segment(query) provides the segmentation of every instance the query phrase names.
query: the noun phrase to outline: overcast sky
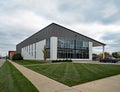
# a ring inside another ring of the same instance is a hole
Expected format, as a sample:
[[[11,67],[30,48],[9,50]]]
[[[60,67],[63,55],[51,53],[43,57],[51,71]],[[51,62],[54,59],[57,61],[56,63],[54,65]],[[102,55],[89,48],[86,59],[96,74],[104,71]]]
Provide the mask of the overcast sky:
[[[105,50],[109,52],[120,51],[120,0],[0,0],[0,55],[6,55],[8,50],[15,50],[16,48],[16,44],[20,43],[22,41],[26,38],[30,36],[48,25],[53,22],[61,25],[87,36],[104,43],[107,44],[106,48]],[[94,49],[93,52],[98,53],[102,51],[99,46],[99,48]]]

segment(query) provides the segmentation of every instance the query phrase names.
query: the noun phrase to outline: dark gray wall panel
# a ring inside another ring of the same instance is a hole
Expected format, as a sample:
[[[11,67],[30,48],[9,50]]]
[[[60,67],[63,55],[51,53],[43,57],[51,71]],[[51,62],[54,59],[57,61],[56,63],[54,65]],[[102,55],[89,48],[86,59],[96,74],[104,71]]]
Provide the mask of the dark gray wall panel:
[[[28,38],[26,39],[22,42],[18,44],[17,45],[16,47],[17,53],[21,53],[21,48],[30,44],[35,43],[42,40],[53,36],[58,37],[64,37],[72,39],[78,39],[82,41],[85,40],[83,41],[88,41],[93,42],[93,46],[98,46],[105,45],[105,44],[100,42],[88,37],[83,35],[71,30],[66,28],[54,23],[53,23],[49,25],[38,32],[34,34]]]

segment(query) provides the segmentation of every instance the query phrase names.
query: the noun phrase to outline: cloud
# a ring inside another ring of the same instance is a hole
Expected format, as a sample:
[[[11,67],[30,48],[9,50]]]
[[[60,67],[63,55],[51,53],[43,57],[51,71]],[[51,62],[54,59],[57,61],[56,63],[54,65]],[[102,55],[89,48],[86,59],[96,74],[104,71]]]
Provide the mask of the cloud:
[[[120,32],[115,32],[117,33],[114,32],[110,32],[112,33],[105,33],[107,34],[102,37],[102,40],[103,38],[104,42],[108,43],[107,44],[106,50],[111,52],[120,51],[120,35],[119,37]]]
[[[120,5],[119,7],[120,0],[109,0],[109,2],[106,0],[76,0],[78,1],[72,0],[49,0],[45,1],[41,0],[1,0],[0,3],[0,40],[1,38],[0,45],[0,52],[6,53],[7,51],[12,49],[15,50],[15,45],[23,40],[28,37],[35,33],[49,24],[53,22],[60,24],[68,28],[90,37],[107,44],[106,49],[106,51],[116,51],[120,50],[119,44],[120,42],[120,36],[119,38],[120,30],[120,17],[119,19],[120,13]],[[93,52],[97,52],[101,51],[101,47],[96,48]]]
[[[104,10],[102,10],[102,12],[104,16],[102,17],[107,18],[108,18],[113,16],[118,13],[118,10],[116,6],[111,4],[107,4],[109,5],[106,5]]]
[[[75,2],[74,0],[66,0],[62,2],[61,2],[59,6],[59,10],[64,13],[66,13],[66,12],[71,15],[74,16],[76,22],[77,21],[86,22],[84,23],[89,22],[89,23],[92,22],[100,22],[106,24],[110,24],[114,22],[119,22],[120,20],[118,16],[119,14],[120,16],[120,8],[119,8],[120,6],[118,6],[118,3],[120,3],[120,1],[114,2],[117,0],[109,0],[109,2],[105,0],[80,0]]]

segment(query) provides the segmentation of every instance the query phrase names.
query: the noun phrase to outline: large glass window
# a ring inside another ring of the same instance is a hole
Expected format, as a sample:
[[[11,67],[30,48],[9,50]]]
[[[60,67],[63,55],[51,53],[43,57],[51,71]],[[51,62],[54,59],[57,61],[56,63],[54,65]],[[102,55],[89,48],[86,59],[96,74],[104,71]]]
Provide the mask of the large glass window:
[[[81,49],[83,46],[83,42],[78,40],[76,40],[76,49]]]
[[[58,38],[57,53],[57,58],[65,58],[68,59],[66,58],[71,59],[73,58],[74,59],[88,59],[89,57],[89,42],[82,42],[84,41],[69,39],[60,37]]]
[[[50,58],[50,38],[47,38],[46,41],[46,46],[47,58]]]

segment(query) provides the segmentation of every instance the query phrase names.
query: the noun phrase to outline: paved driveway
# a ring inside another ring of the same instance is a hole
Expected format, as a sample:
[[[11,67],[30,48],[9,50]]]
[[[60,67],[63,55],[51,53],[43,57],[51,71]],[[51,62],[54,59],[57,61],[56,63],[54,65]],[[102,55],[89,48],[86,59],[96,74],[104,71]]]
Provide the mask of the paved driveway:
[[[2,66],[5,61],[5,59],[0,59],[0,68]]]

